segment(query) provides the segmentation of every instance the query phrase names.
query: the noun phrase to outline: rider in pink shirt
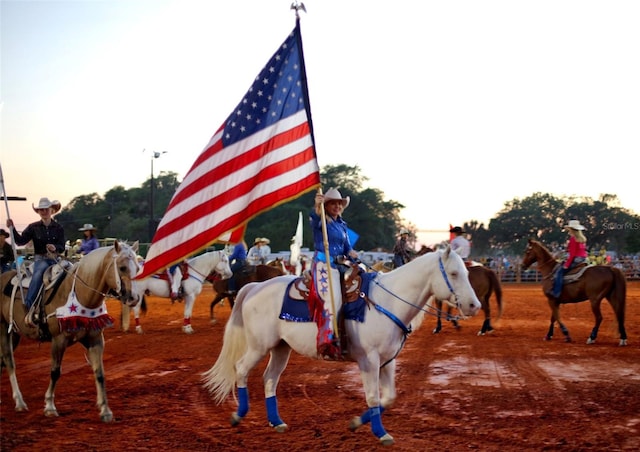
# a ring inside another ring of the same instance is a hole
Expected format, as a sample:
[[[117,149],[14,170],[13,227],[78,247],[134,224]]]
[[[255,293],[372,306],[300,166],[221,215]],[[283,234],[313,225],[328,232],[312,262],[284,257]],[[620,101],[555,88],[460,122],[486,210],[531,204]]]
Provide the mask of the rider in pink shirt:
[[[564,275],[572,268],[583,262],[587,259],[587,255],[586,238],[582,232],[586,228],[580,224],[578,220],[570,220],[568,225],[563,226],[569,232],[570,236],[567,247],[568,256],[556,273],[552,294],[555,298],[559,298],[562,290],[563,280]]]

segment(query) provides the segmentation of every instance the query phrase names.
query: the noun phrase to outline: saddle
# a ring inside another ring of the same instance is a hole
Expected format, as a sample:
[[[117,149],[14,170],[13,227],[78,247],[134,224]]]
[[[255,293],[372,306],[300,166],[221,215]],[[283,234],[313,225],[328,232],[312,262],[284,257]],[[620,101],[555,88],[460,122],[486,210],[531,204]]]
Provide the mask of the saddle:
[[[67,260],[62,260],[47,268],[43,276],[43,283],[34,302],[29,311],[28,316],[38,329],[38,339],[42,342],[50,341],[52,337],[48,327],[45,311],[45,306],[48,302],[44,302],[44,294],[51,289],[57,288],[64,278],[67,272],[73,267],[73,263]],[[27,290],[32,280],[34,262],[29,264],[21,266],[20,273],[15,275],[11,280],[12,289],[11,296],[12,303],[16,302],[16,296],[19,286]]]
[[[575,282],[579,280],[582,275],[583,275],[587,268],[591,266],[588,262],[583,262],[578,264],[574,267],[569,270],[569,272],[564,275],[563,279],[563,283],[567,284]]]
[[[341,287],[342,301],[336,309],[338,333],[340,340],[340,348],[342,352],[342,359],[347,359],[346,353],[348,349],[349,339],[346,333],[345,324],[346,319],[364,322],[364,311],[369,301],[365,294],[367,290],[364,286],[368,284],[373,274],[369,274],[357,264],[346,260],[343,264],[349,267],[339,282]],[[321,314],[324,308],[324,299],[323,294],[318,292],[314,286],[311,271],[307,269],[302,275],[291,282],[285,293],[282,312],[280,318],[292,321],[315,321]],[[370,278],[365,281],[363,277],[366,273]],[[326,296],[331,296],[327,292]]]
[[[67,260],[62,260],[47,268],[43,276],[43,285],[45,291],[51,288],[61,277],[65,272],[73,267],[73,263]],[[15,287],[21,287],[28,289],[32,278],[34,262],[29,263],[31,264],[20,266],[20,273],[16,273],[11,280],[11,284]]]

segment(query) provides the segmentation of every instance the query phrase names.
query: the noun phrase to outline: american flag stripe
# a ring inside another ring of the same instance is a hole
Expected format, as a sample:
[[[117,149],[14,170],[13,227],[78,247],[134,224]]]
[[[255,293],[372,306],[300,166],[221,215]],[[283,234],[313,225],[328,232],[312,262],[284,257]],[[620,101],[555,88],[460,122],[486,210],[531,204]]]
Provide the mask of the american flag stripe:
[[[214,135],[192,166],[174,195],[161,221],[145,260],[145,264],[138,278],[147,277],[202,250],[217,241],[237,242],[243,237],[247,222],[261,213],[297,197],[320,186],[319,172],[314,145],[306,91],[299,25],[297,20],[295,29],[267,64],[241,102]]]

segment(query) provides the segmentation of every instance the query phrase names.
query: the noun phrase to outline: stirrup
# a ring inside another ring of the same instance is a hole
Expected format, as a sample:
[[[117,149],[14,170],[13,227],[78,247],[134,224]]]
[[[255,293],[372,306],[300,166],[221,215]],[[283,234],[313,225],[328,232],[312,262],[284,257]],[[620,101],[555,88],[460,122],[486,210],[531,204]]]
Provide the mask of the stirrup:
[[[26,315],[24,321],[27,326],[32,328],[36,328],[37,326],[35,323],[35,321],[32,315],[32,310],[30,309],[28,313]]]

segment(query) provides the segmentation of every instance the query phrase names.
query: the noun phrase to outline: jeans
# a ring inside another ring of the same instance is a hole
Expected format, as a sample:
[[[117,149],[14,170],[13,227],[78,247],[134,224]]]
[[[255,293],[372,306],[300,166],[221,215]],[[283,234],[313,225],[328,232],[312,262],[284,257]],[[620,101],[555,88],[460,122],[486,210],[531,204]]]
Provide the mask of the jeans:
[[[46,270],[52,265],[56,263],[54,259],[42,257],[43,256],[36,256],[34,263],[32,278],[28,290],[25,301],[25,305],[27,309],[31,308],[43,282],[43,277]]]
[[[574,259],[568,269],[565,269],[564,266],[560,266],[556,272],[554,282],[553,289],[552,293],[556,298],[560,296],[562,289],[563,285],[563,281],[564,275],[568,273],[571,269],[576,267],[578,264],[582,263],[587,259],[578,257]]]

